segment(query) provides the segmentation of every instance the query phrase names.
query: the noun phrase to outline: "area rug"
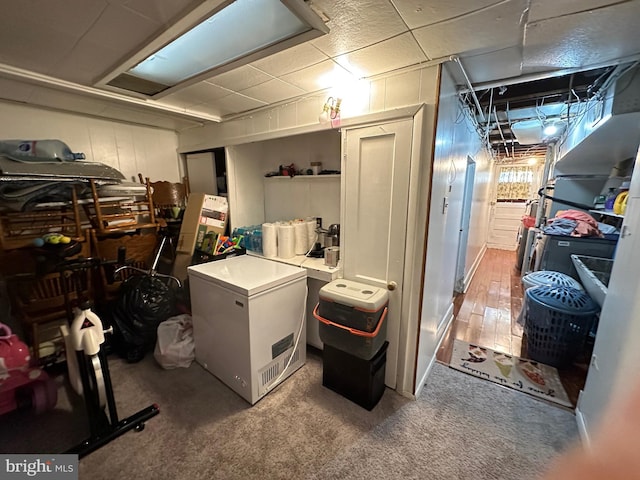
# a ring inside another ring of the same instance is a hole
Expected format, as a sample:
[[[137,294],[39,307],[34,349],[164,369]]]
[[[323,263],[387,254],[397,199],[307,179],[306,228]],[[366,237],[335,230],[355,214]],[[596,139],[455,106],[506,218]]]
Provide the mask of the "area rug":
[[[455,369],[486,380],[568,407],[573,407],[561,382],[556,368],[538,362],[509,355],[462,341],[455,340],[450,366]]]

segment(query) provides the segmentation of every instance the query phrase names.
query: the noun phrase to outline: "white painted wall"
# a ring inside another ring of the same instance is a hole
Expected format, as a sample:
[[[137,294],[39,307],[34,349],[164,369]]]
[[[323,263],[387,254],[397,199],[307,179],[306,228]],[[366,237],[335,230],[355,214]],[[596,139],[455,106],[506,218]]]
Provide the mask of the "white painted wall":
[[[165,180],[175,182],[180,181],[179,164],[179,157],[177,153],[178,139],[175,131],[111,121],[78,114],[65,113],[8,103],[0,102],[0,130],[2,139],[58,139],[63,141],[75,152],[83,152],[86,156],[86,160],[100,162],[118,169],[128,180],[138,182],[138,172],[154,181]]]
[[[438,111],[430,201],[431,205],[427,238],[427,255],[425,268],[418,353],[416,391],[419,392],[435,358],[436,350],[448,323],[452,319],[453,309],[452,301],[455,284],[455,275],[467,155],[476,160],[476,175],[471,216],[471,225],[467,253],[467,269],[471,267],[483,252],[487,236],[488,212],[491,171],[490,155],[482,148],[479,136],[464,113],[456,92],[455,85],[447,69],[443,67]]]

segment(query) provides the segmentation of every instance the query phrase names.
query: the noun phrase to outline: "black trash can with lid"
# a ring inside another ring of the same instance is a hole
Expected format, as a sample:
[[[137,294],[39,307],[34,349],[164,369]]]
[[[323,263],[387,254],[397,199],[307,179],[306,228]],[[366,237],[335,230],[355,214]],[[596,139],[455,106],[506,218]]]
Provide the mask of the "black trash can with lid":
[[[554,285],[533,287],[526,290],[525,299],[525,322],[524,331],[526,338],[527,354],[530,359],[556,367],[562,367],[571,363],[584,348],[586,338],[599,310],[598,305],[583,291],[571,287]]]

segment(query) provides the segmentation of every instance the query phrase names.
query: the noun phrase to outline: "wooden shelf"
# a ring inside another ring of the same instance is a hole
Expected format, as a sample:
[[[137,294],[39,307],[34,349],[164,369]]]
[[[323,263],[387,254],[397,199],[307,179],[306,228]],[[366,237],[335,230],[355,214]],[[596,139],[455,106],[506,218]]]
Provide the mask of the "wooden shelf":
[[[316,181],[323,178],[328,178],[333,179],[342,177],[340,174],[328,174],[326,175],[297,175],[293,177],[285,176],[278,176],[264,177],[264,179],[269,181],[276,180],[283,180],[285,179],[291,181],[300,181],[307,180]]]

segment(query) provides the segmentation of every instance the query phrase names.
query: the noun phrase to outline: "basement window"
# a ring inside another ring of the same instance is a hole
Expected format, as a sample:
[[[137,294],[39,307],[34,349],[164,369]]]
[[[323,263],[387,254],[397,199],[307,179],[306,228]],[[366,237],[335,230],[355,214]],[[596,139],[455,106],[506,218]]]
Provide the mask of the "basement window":
[[[497,196],[496,198],[498,202],[523,202],[527,200],[531,197],[531,191],[535,172],[533,168],[529,166],[512,166],[510,167],[501,167],[497,184]]]
[[[150,96],[156,95],[178,86],[186,86],[272,54],[327,33],[328,29],[319,16],[301,0],[237,0],[230,2],[200,23],[155,51],[107,82],[108,85]]]

